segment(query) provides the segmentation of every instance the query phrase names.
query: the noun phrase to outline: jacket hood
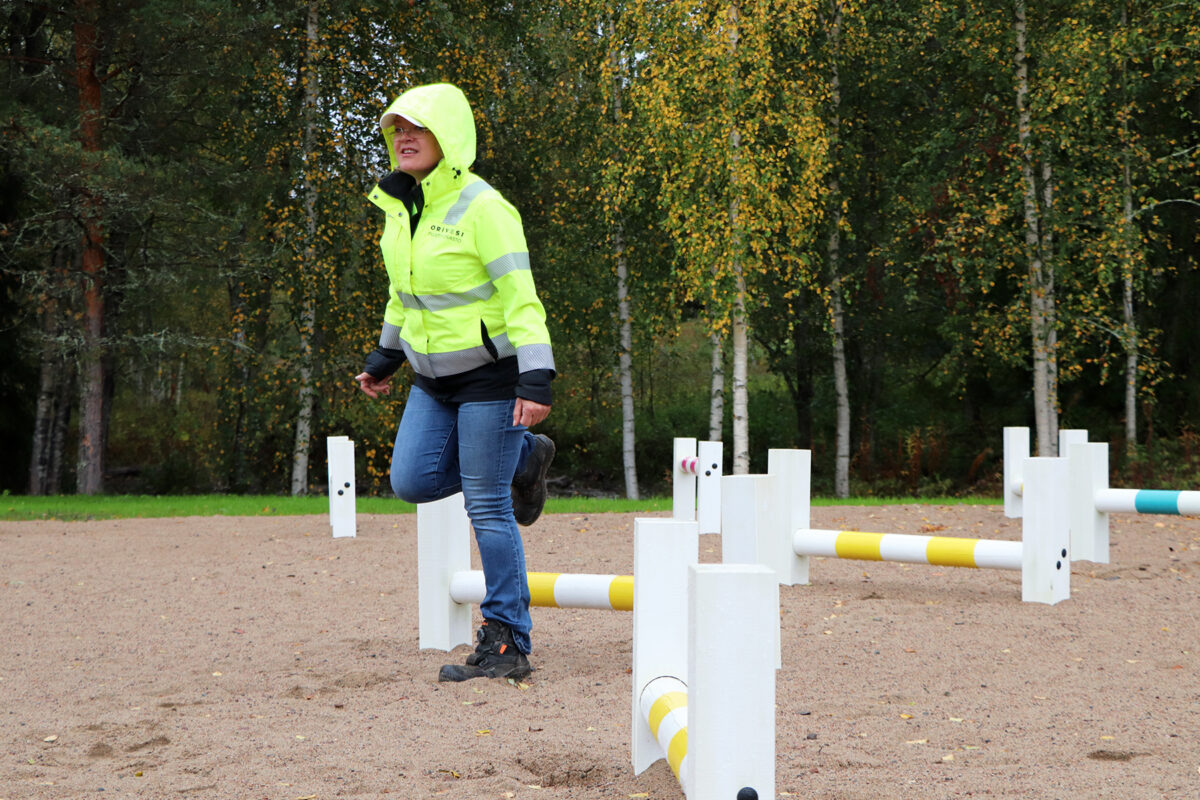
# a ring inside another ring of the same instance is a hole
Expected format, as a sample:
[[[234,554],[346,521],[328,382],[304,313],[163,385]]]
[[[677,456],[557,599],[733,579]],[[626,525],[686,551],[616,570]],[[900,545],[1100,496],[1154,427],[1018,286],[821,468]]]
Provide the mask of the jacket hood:
[[[385,139],[391,168],[396,169],[397,161],[391,134],[399,114],[432,131],[443,153],[443,159],[449,166],[466,172],[476,159],[476,132],[472,110],[466,97],[458,87],[447,83],[420,86],[407,90],[392,102],[381,117],[380,126]]]

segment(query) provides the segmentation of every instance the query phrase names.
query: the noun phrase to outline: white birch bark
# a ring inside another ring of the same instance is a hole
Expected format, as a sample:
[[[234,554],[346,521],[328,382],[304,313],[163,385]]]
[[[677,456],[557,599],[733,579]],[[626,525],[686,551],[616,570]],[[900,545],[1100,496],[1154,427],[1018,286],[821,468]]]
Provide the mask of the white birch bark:
[[[1123,209],[1125,245],[1127,249],[1122,278],[1123,290],[1123,346],[1125,350],[1125,379],[1124,383],[1125,435],[1127,452],[1132,452],[1137,443],[1137,373],[1139,361],[1139,339],[1137,323],[1134,313],[1134,287],[1133,282],[1134,254],[1133,206],[1130,167],[1126,151],[1123,173]]]
[[[832,324],[832,349],[836,413],[835,493],[838,498],[849,497],[850,435],[850,404],[846,360],[843,279],[840,268],[840,230],[842,215],[837,149],[840,135],[840,73],[838,64],[843,13],[842,2],[832,2],[833,15],[830,32],[831,54],[830,94],[831,166],[829,185],[832,208],[831,225],[827,246]]]
[[[723,433],[725,382],[724,351],[724,341],[720,333],[714,331],[710,337],[712,352],[710,370],[711,374],[710,395],[709,441],[722,441]]]
[[[735,295],[732,313],[733,379],[733,444],[732,453],[733,475],[749,474],[750,461],[748,427],[748,328],[746,309],[746,290],[739,213],[739,181],[738,177],[740,140],[740,133],[735,122],[731,127],[729,142],[731,148],[729,221],[730,225],[732,269],[735,279]],[[738,45],[739,7],[737,2],[730,4],[730,54],[735,65]],[[736,119],[736,108],[730,103],[731,118]]]
[[[1015,0],[1014,28],[1016,41],[1016,100],[1018,123],[1018,139],[1023,190],[1026,256],[1029,262],[1030,322],[1033,356],[1034,413],[1038,454],[1044,457],[1057,455],[1057,385],[1054,274],[1053,265],[1049,258],[1049,226],[1045,217],[1052,199],[1050,165],[1042,164],[1045,207],[1039,209],[1035,148],[1032,139],[1032,116],[1028,106],[1029,81],[1028,74],[1026,0]]]
[[[614,230],[614,247],[617,270],[617,286],[619,337],[620,342],[619,367],[622,409],[622,449],[627,499],[639,499],[639,491],[636,464],[636,439],[632,360],[632,327],[627,284],[628,270],[624,249],[623,227],[618,220]]]
[[[636,463],[636,435],[632,357],[633,344],[631,310],[628,289],[628,267],[625,249],[625,240],[620,206],[615,204],[612,245],[616,267],[619,347],[618,362],[622,415],[622,455],[626,494],[627,499],[640,499]],[[619,138],[623,123],[621,54],[615,47],[610,54],[613,79],[613,126]],[[609,20],[610,32],[616,28],[611,16]]]
[[[308,494],[308,467],[311,439],[312,420],[315,402],[313,340],[315,330],[316,302],[312,286],[312,273],[316,268],[316,193],[313,160],[316,138],[318,85],[317,64],[318,7],[316,0],[310,0],[306,28],[307,45],[304,62],[303,139],[304,176],[303,183],[306,237],[303,262],[300,269],[299,359],[298,368],[299,396],[292,461],[291,494],[295,496]]]
[[[1137,373],[1139,358],[1139,338],[1136,319],[1134,315],[1134,249],[1136,245],[1129,146],[1129,115],[1125,113],[1122,117],[1121,127],[1123,142],[1123,242],[1125,249],[1122,278],[1123,300],[1123,325],[1122,344],[1125,350],[1125,379],[1124,383],[1125,435],[1127,453],[1132,453],[1137,443]],[[1122,5],[1121,22],[1123,29],[1128,25],[1128,6]],[[1122,90],[1126,88],[1127,65],[1122,63]]]

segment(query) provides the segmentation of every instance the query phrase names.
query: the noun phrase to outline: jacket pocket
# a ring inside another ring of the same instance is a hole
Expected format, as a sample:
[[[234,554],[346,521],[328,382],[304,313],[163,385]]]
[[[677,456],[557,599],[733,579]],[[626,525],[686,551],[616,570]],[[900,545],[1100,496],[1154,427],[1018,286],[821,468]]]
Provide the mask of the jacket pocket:
[[[481,318],[480,323],[481,340],[483,345],[490,355],[493,361],[497,361],[499,357],[497,349],[491,339],[485,324]]]

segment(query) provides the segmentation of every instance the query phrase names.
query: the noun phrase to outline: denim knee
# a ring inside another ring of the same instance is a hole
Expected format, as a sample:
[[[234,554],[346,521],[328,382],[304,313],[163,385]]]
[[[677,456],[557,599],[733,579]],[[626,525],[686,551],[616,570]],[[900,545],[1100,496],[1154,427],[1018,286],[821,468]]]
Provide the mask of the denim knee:
[[[432,496],[430,484],[426,476],[416,474],[413,470],[397,469],[394,463],[390,473],[391,486],[395,496],[403,501],[415,504],[429,502],[438,498]]]

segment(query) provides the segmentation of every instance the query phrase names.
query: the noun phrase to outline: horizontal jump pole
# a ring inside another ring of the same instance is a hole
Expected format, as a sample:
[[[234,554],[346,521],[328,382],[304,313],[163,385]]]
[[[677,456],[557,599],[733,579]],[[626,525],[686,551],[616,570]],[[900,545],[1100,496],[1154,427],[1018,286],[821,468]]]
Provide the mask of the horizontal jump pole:
[[[1166,515],[1187,515],[1200,514],[1200,491],[1153,490],[1141,489],[1119,489],[1109,488],[1097,490],[1095,494],[1095,507],[1097,511],[1108,513],[1132,513]]]
[[[686,795],[688,790],[685,766],[688,746],[687,713],[688,699],[687,686],[679,679],[668,676],[659,676],[650,681],[640,694],[639,702],[642,718],[664,754],[671,769]]]
[[[633,611],[633,576],[568,573],[528,572],[527,577],[531,597],[530,606]],[[482,602],[486,594],[484,576],[480,570],[456,572],[451,578],[449,591],[452,601],[462,604],[477,604]]]
[[[1023,547],[1021,542],[1012,541],[886,533],[808,529],[799,529],[793,535],[793,547],[796,554],[802,556],[819,556],[861,560],[888,561],[971,568],[994,568],[1020,571],[1022,567]]]
[[[417,519],[419,647],[423,649],[453,650],[456,646],[473,643],[472,605],[482,603],[486,595],[483,572],[470,569],[470,525],[461,493],[436,501],[417,505]],[[633,606],[633,576],[529,572],[527,578],[532,606],[632,611]]]
[[[1068,489],[1066,460],[1051,458],[1026,458],[1021,467],[1026,483],[1021,541],[814,529],[810,525],[811,452],[800,450],[770,450],[767,475],[728,476],[724,479],[722,553],[771,567],[782,585],[809,584],[810,557],[838,558],[976,568],[1020,570],[1022,601],[1054,604],[1069,597],[1071,551],[1065,498]]]

